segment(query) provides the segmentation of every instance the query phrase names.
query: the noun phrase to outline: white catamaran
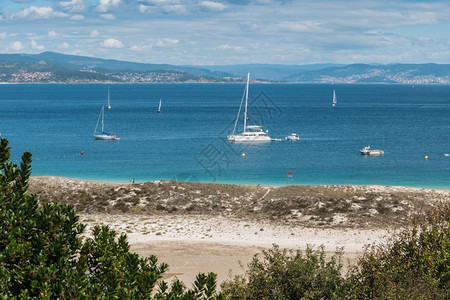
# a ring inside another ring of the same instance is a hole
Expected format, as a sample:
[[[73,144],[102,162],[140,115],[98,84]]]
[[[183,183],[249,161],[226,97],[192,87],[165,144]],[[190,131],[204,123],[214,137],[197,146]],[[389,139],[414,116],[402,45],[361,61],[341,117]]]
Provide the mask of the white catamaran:
[[[111,109],[110,98],[110,90],[108,87],[108,93],[107,104],[106,108],[109,109]]]
[[[268,142],[272,140],[267,133],[268,131],[264,132],[262,126],[258,125],[247,125],[247,108],[248,104],[249,82],[249,73],[248,73],[246,86],[245,91],[245,102],[244,119],[244,123],[243,132],[239,134],[235,134],[237,125],[239,118],[244,98],[244,95],[243,95],[234,126],[232,133],[227,137],[228,141],[235,142]]]
[[[332,107],[335,107],[337,103],[337,100],[335,91],[333,88],[333,94]]]
[[[109,133],[104,131],[104,106],[102,106],[97,123],[97,124],[94,131],[94,138],[97,140],[119,140],[119,136],[118,138],[114,133]],[[101,118],[101,133],[97,133],[97,131],[99,124]]]

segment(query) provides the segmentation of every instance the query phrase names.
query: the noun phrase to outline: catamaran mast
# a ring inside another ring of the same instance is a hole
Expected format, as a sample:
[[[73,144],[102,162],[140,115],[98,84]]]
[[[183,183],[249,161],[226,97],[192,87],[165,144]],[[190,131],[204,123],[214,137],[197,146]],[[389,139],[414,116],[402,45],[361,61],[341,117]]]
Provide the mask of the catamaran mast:
[[[244,128],[243,132],[245,133],[246,132],[247,110],[248,99],[249,85],[249,74],[248,72],[247,79],[246,92],[245,105],[244,122]]]

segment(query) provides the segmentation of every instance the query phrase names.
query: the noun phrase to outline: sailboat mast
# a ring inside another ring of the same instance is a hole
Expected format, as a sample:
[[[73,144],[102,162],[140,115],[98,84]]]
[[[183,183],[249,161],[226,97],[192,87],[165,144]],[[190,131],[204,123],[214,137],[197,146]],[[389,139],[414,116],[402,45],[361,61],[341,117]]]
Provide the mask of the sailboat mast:
[[[245,133],[246,131],[247,115],[248,96],[249,88],[249,74],[248,72],[247,78],[246,93],[245,104],[244,121],[244,128],[243,132]]]
[[[104,108],[102,105],[102,114],[101,112],[102,116],[102,134],[104,131]]]

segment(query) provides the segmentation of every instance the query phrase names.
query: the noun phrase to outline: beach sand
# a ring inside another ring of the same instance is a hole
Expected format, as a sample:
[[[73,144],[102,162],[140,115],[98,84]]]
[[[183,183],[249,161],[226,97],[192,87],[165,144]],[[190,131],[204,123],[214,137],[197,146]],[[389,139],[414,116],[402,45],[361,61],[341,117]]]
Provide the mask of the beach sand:
[[[357,256],[362,253],[364,246],[373,243],[380,243],[390,232],[386,229],[371,229],[367,230],[344,228],[339,229],[325,228],[308,228],[300,226],[289,226],[275,225],[268,222],[253,222],[236,220],[220,217],[184,216],[163,216],[121,215],[81,214],[81,221],[89,225],[87,233],[93,225],[107,225],[119,232],[127,234],[132,251],[144,256],[156,255],[160,262],[169,263],[169,270],[166,278],[169,282],[175,276],[189,285],[195,280],[195,276],[200,272],[216,272],[219,284],[231,276],[244,274],[248,264],[255,254],[261,253],[262,249],[269,249],[275,244],[281,248],[305,250],[308,244],[316,248],[323,245],[327,253],[331,256],[337,248],[344,247],[344,267],[355,263]]]
[[[450,201],[450,191],[391,186],[289,186],[281,187],[191,183],[171,181],[161,181],[133,184],[109,183],[58,177],[33,177],[30,181],[30,192],[37,194],[42,202],[59,202],[73,205],[80,216],[80,221],[88,225],[86,232],[88,236],[93,225],[108,225],[119,233],[126,233],[132,250],[141,255],[156,255],[160,261],[169,264],[169,270],[165,278],[169,283],[175,276],[190,286],[199,272],[216,272],[219,284],[233,275],[244,274],[248,264],[254,256],[264,249],[269,249],[275,244],[282,248],[304,251],[308,244],[317,249],[321,244],[330,257],[337,248],[344,247],[344,267],[354,264],[366,245],[382,243],[394,231],[409,225],[415,215],[425,212],[438,202]]]

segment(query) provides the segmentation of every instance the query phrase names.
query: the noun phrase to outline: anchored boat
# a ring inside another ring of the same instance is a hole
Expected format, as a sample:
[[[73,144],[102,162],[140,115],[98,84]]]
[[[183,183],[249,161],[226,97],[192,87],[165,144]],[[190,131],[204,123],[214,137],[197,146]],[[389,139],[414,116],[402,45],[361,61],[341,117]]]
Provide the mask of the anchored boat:
[[[332,107],[335,107],[337,103],[337,100],[335,91],[333,88],[333,94],[332,103]]]
[[[285,137],[285,140],[295,141],[299,140],[300,136],[295,133],[291,133],[290,135]]]
[[[384,155],[384,151],[383,150],[375,149],[371,149],[371,147],[369,146],[367,146],[360,150],[360,153],[363,155]]]
[[[243,132],[239,134],[235,134],[236,129],[240,114],[244,98],[244,95],[240,105],[235,123],[234,128],[231,134],[227,136],[228,141],[235,142],[269,142],[273,140],[270,137],[267,130],[264,132],[262,126],[258,125],[247,125],[247,119],[248,121],[247,114],[248,97],[249,89],[249,73],[248,73],[246,86],[245,91],[245,100],[244,119],[244,123]]]
[[[97,123],[97,124],[94,131],[94,138],[97,140],[119,140],[120,138],[113,133],[109,133],[104,131],[104,106],[102,106]],[[99,124],[101,118],[101,133],[97,133],[97,131]]]

